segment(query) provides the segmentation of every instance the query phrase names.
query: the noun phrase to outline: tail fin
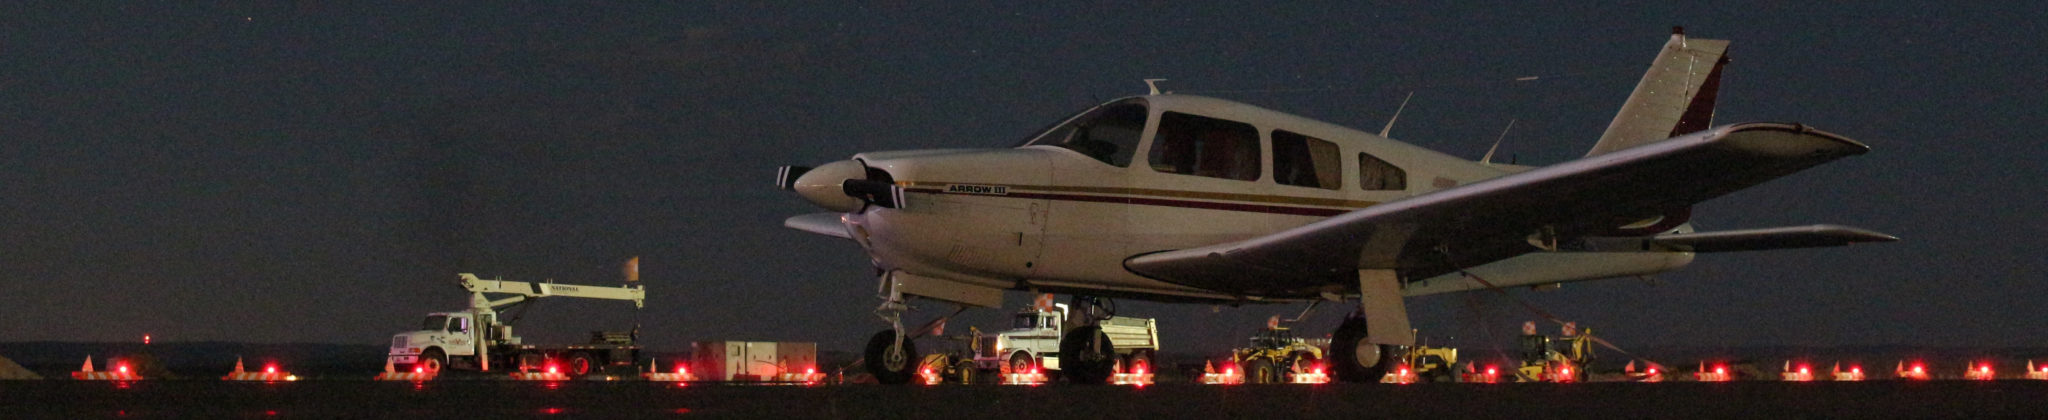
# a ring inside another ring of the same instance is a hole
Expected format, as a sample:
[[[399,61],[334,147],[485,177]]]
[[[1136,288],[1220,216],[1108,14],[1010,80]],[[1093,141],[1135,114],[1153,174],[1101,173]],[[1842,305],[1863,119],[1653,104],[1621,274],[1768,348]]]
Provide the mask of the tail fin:
[[[1681,27],[1675,27],[1672,36],[1600,139],[1586,156],[1598,155],[1707,129],[1711,123],[1722,70],[1728,61],[1725,52],[1729,42],[1725,40],[1687,39]]]

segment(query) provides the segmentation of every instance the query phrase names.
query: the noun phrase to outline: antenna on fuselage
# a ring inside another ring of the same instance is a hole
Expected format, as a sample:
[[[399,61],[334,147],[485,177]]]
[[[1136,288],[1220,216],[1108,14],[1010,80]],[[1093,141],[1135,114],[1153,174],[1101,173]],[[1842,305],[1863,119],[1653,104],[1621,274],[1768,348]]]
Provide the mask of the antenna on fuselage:
[[[1517,120],[1512,119],[1506,127],[1489,150],[1483,157],[1479,163],[1486,165],[1491,165],[1491,159],[1504,139],[1506,135]]]
[[[1390,131],[1402,111],[1405,110],[1405,106],[1412,98],[1415,92],[1411,91],[1404,100],[1390,119],[1383,129],[1379,133],[1379,137],[1388,138]]]
[[[1160,95],[1164,93],[1157,87],[1157,82],[1166,81],[1169,79],[1157,78],[1148,78],[1143,80],[1148,86],[1150,95]],[[1168,94],[1172,92],[1164,92]]]

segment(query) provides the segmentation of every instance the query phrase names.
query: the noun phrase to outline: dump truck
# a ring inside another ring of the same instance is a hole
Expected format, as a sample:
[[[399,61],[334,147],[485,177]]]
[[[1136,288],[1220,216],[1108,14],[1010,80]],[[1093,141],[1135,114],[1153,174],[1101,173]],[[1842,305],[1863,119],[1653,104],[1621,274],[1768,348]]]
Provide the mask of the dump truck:
[[[929,370],[949,381],[975,382],[977,378],[996,378],[998,374],[1038,372],[1056,374],[1060,370],[1059,343],[1067,327],[1068,304],[1054,304],[1024,309],[1013,316],[1012,328],[987,336],[976,329],[970,329],[970,335],[956,338],[969,344],[966,352],[942,352],[924,356],[918,373]],[[1118,359],[1117,368],[1118,373],[1142,370],[1151,372],[1160,346],[1155,318],[1112,317],[1097,323],[1111,342]]]
[[[500,319],[500,310],[542,298],[559,297],[631,301],[638,308],[643,306],[645,287],[629,284],[637,279],[630,269],[626,286],[612,287],[482,279],[471,273],[457,274],[458,284],[471,294],[469,308],[457,311],[428,313],[419,330],[399,333],[392,337],[387,360],[393,367],[437,374],[444,369],[484,371],[541,371],[552,367],[558,372],[574,376],[602,373],[631,374],[640,358],[641,347],[637,344],[638,328],[628,331],[593,331],[588,343],[556,346],[544,346],[525,343],[514,332],[510,320]],[[511,296],[493,300],[487,294]]]

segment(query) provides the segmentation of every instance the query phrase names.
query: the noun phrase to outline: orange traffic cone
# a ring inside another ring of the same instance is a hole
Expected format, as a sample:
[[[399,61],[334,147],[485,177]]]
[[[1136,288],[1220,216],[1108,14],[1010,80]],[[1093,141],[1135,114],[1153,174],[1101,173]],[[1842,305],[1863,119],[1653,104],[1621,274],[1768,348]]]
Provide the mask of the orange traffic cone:
[[[1216,373],[1213,368],[1213,364],[1209,361],[1205,361],[1205,365],[1204,370],[1205,374],[1212,374]]]
[[[246,372],[245,370],[242,358],[238,357],[237,361],[232,374],[237,374]]]
[[[388,374],[395,372],[395,367],[392,361],[388,357],[386,364],[384,367],[384,372]],[[239,367],[239,360],[238,363],[238,370],[240,370]]]
[[[92,359],[89,354],[85,360],[80,372],[88,372],[86,373],[95,372],[92,364]]]

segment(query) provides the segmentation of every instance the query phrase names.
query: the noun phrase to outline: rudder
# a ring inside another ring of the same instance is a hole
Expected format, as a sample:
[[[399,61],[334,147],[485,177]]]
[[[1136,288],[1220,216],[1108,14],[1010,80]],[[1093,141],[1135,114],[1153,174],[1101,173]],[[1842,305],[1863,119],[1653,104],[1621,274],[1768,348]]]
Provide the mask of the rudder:
[[[1598,155],[1707,129],[1711,123],[1721,75],[1728,59],[1725,54],[1729,40],[1687,39],[1681,28],[1674,28],[1673,33],[1622,108],[1587,156]]]

